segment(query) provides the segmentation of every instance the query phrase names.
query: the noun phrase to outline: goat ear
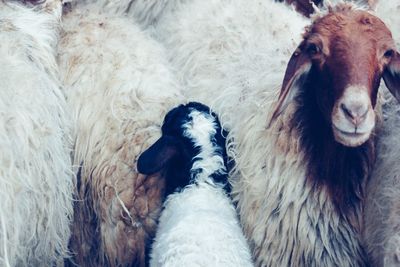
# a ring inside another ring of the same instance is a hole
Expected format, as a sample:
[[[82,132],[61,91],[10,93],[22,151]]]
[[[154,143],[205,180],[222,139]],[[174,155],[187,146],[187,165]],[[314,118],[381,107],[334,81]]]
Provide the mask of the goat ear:
[[[289,104],[294,98],[298,94],[294,87],[296,87],[297,83],[303,81],[303,79],[309,72],[311,68],[312,64],[311,60],[305,50],[305,42],[303,41],[292,55],[289,61],[287,66],[278,101],[272,116],[271,119],[270,124],[276,119]]]
[[[179,148],[177,142],[171,137],[163,136],[154,143],[154,144],[141,154],[137,162],[137,166],[138,172],[146,175],[150,175],[155,173],[166,167],[170,160],[174,157],[179,153]]]
[[[390,62],[384,71],[383,76],[383,78],[387,87],[394,97],[400,102],[400,56],[399,52],[395,52],[395,53]]]

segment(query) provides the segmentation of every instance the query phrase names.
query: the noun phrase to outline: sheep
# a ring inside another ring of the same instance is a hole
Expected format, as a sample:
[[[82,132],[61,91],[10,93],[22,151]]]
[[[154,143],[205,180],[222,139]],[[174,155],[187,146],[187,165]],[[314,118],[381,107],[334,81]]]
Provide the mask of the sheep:
[[[227,185],[227,158],[222,128],[217,117],[207,106],[192,101],[186,105],[181,105],[173,109],[166,115],[162,128],[162,136],[138,158],[138,172],[150,175],[163,170],[169,174],[166,178],[168,191],[172,192],[181,187],[183,190],[168,196],[161,215],[155,240],[152,247],[150,266],[233,266],[241,267],[252,266],[250,251],[239,224],[235,209],[223,187]]]
[[[76,263],[80,266],[144,266],[147,245],[154,234],[164,192],[164,173],[158,173],[147,177],[138,174],[135,168],[137,158],[159,135],[159,121],[170,108],[184,101],[180,86],[171,69],[162,46],[152,39],[136,25],[128,19],[102,10],[95,4],[79,4],[64,15],[62,38],[59,45],[58,60],[68,105],[72,115],[74,147],[73,164],[77,166],[77,193],[74,212],[75,216],[70,247],[75,256],[68,264]]]
[[[400,159],[398,140],[398,129],[400,129],[400,109],[397,101],[387,94],[385,97],[385,103],[383,106],[383,118],[384,122],[378,136],[377,147],[377,157],[373,172],[366,189],[366,194],[364,218],[364,227],[363,236],[370,259],[373,266],[398,266],[400,263],[400,225],[399,223],[400,211],[399,205],[400,201],[399,194],[400,190],[399,183],[400,180],[398,163]],[[400,4],[395,0],[377,1],[376,12],[391,28],[398,47],[400,44],[400,22],[398,14],[400,8]]]
[[[379,120],[380,102],[376,95],[382,76],[394,95],[398,92],[397,52],[389,30],[377,17],[350,4],[341,4],[321,13],[307,29],[296,51],[291,36],[299,41],[302,26],[308,21],[285,6],[264,1],[191,1],[172,17],[164,16],[157,27],[157,34],[170,52],[170,59],[184,85],[184,94],[189,100],[196,99],[210,106],[219,116],[224,127],[229,130],[227,150],[236,164],[230,175],[234,199],[257,266],[367,266],[366,253],[361,243],[362,205],[365,183],[370,174],[374,160],[374,137],[375,120]],[[287,64],[289,50],[295,51]],[[286,67],[286,76],[282,76]]]
[[[70,125],[65,99],[61,89],[55,56],[59,32],[59,23],[61,15],[61,3],[57,1],[43,2],[37,5],[0,1],[0,118],[1,122],[0,131],[0,194],[1,198],[0,213],[0,265],[8,267],[13,266],[62,266],[63,258],[68,256],[68,242],[70,235],[70,224],[72,220],[72,198],[74,178],[72,173],[70,153],[72,145],[69,131]]]

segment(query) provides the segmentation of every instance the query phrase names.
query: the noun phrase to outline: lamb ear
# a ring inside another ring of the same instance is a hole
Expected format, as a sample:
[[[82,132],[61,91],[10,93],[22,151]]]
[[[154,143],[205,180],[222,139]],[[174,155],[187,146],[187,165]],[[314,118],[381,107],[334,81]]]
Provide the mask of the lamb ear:
[[[177,141],[173,137],[163,136],[154,143],[154,144],[141,154],[138,160],[137,165],[138,172],[146,175],[150,175],[155,173],[166,167],[169,161],[175,156],[179,153],[179,149]]]
[[[392,57],[391,61],[386,68],[383,74],[383,78],[387,87],[394,97],[400,102],[400,56],[399,52],[395,52],[394,56]]]
[[[311,68],[312,64],[311,60],[308,55],[304,50],[305,43],[303,41],[292,55],[289,61],[287,66],[278,101],[276,105],[275,109],[271,118],[270,125],[282,112],[285,109],[298,93],[295,85],[305,77],[309,72]]]

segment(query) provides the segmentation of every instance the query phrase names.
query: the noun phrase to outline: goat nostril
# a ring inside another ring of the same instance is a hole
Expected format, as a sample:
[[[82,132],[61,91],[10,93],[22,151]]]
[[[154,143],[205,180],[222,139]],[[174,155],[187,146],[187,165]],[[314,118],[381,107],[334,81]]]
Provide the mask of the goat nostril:
[[[353,115],[351,111],[342,103],[340,106],[344,113],[346,117],[350,117],[348,118],[353,119]]]

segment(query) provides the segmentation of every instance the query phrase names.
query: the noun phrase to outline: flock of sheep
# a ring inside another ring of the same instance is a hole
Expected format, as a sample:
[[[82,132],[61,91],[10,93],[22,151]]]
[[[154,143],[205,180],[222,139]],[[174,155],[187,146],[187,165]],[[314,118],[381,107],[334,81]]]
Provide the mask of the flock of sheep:
[[[216,266],[400,266],[400,53],[400,2],[396,0],[361,1],[255,0],[32,0],[0,0],[0,266]]]

